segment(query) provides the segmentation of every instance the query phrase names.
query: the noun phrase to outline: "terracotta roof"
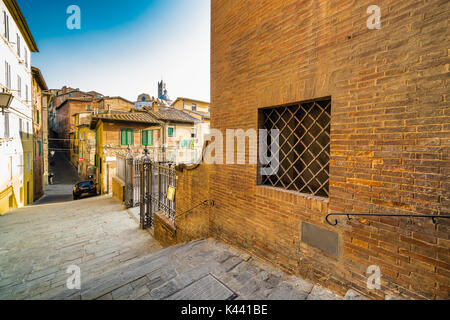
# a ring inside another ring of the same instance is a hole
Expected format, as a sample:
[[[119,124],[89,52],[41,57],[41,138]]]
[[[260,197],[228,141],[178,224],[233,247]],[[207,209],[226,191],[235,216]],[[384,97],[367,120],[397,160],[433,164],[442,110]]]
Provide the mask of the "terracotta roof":
[[[91,127],[98,122],[98,120],[108,121],[127,122],[141,123],[154,124],[161,124],[161,121],[158,120],[151,115],[147,113],[141,112],[135,112],[133,113],[112,113],[93,115],[92,118]]]
[[[200,121],[182,111],[175,109],[171,107],[164,107],[160,106],[158,112],[154,111],[152,107],[144,107],[144,110],[151,115],[159,120],[164,121],[182,122],[187,123],[194,123]]]
[[[174,104],[180,100],[185,100],[189,101],[202,103],[206,104],[210,104],[210,102],[202,101],[203,100],[194,99],[183,97],[179,97],[172,103]]]
[[[208,112],[193,111],[191,110],[182,110],[185,112],[191,113],[202,116],[202,117],[206,119],[210,119],[210,113]]]

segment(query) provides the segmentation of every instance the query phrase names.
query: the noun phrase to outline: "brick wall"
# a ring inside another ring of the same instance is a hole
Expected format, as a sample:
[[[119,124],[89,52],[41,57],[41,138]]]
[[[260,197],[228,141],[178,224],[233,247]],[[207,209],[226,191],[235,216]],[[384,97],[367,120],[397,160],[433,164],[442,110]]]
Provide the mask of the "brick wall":
[[[340,220],[339,226],[331,227],[323,221],[327,212],[363,212],[450,214],[449,152],[450,135],[448,23],[450,3],[444,0],[416,1],[376,1],[382,12],[382,30],[368,30],[366,10],[374,1],[334,1],[212,0],[211,127],[223,130],[236,128],[257,129],[259,108],[331,96],[332,108],[330,185],[330,199],[319,199],[257,185],[257,167],[252,165],[214,165],[209,171],[210,196],[218,203],[211,213],[211,232],[215,237],[250,251],[288,271],[304,276],[343,294],[351,287],[375,298],[384,298],[384,291],[415,299],[450,298],[450,258],[449,221],[442,219],[435,225],[428,219],[415,219],[383,218]],[[300,241],[303,220],[339,234],[340,255],[333,257]],[[382,291],[368,290],[366,270],[369,265],[380,265],[382,273]]]

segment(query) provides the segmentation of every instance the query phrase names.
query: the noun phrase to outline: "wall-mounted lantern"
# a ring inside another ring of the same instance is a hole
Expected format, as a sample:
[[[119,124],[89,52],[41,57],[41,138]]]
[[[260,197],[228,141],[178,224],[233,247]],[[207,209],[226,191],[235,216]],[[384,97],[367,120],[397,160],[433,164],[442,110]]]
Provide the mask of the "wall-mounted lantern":
[[[8,109],[13,99],[13,95],[9,93],[4,92],[0,92],[0,107],[2,111],[2,115],[3,113],[4,115],[5,109]]]

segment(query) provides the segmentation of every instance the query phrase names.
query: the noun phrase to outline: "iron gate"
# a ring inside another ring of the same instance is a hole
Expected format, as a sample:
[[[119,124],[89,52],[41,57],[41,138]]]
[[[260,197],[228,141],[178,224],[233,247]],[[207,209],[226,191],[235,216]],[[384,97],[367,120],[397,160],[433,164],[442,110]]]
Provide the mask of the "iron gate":
[[[136,207],[140,205],[140,193],[141,181],[140,177],[142,169],[142,160],[136,159],[129,153],[126,158],[125,175],[125,183],[126,187],[125,198],[125,204],[127,208],[131,208]]]
[[[151,228],[153,226],[154,218],[154,213],[159,211],[165,214],[167,217],[175,222],[176,218],[176,189],[177,185],[176,172],[172,165],[166,165],[153,163],[149,157],[145,155],[140,168],[140,223],[141,229]],[[170,188],[173,192],[174,190],[173,199],[169,199],[168,194]]]

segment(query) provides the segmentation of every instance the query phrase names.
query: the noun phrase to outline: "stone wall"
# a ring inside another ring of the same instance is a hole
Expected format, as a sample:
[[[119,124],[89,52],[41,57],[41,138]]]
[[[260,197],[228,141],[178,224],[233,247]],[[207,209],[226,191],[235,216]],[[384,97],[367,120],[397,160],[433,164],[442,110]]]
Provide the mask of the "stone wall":
[[[122,203],[125,201],[124,195],[125,189],[125,183],[118,178],[117,177],[113,177],[112,180],[112,190],[113,198],[117,199],[118,200]]]
[[[257,185],[257,165],[215,165],[208,171],[210,195],[217,203],[210,217],[211,234],[217,238],[242,248],[294,274],[299,274],[343,294],[351,287],[374,298],[383,299],[386,292],[414,299],[448,299],[450,295],[450,226],[448,220],[440,219],[434,225],[430,219],[409,219],[380,217],[354,220],[341,219],[335,228],[323,222],[328,212],[340,212],[450,214],[449,156],[450,136],[448,23],[450,3],[444,0],[418,1],[378,1],[382,12],[382,26],[380,30],[368,30],[366,23],[369,17],[366,11],[373,1],[299,1],[295,0],[227,1],[212,0],[211,127],[219,129],[225,134],[226,129],[258,129],[258,109],[331,96],[332,106],[330,184],[330,198],[322,199]],[[331,255],[302,241],[303,221],[337,234],[339,244],[338,256]],[[382,274],[382,290],[368,290],[366,269],[372,265],[380,266]]]

